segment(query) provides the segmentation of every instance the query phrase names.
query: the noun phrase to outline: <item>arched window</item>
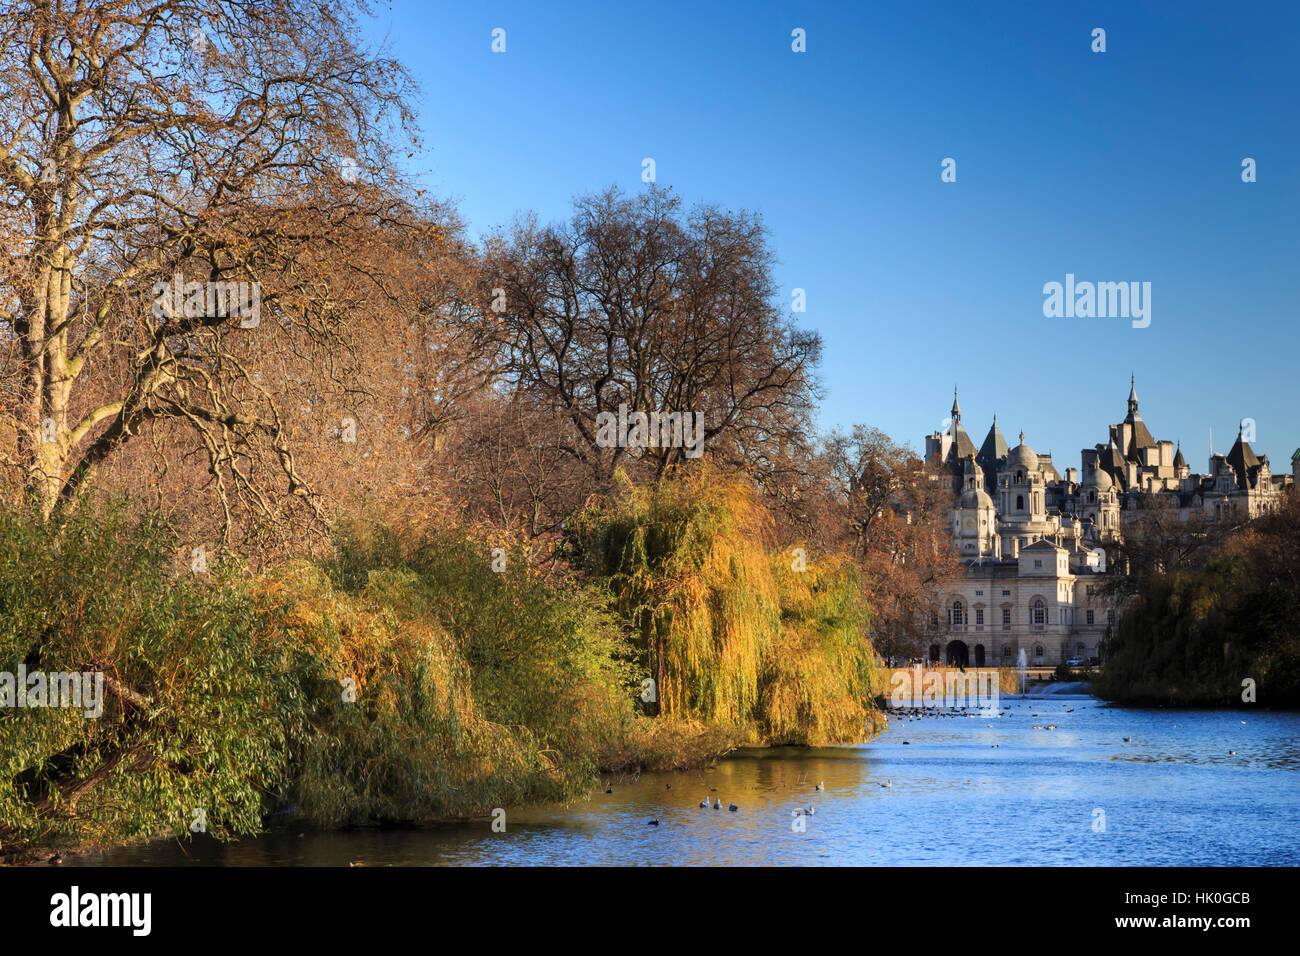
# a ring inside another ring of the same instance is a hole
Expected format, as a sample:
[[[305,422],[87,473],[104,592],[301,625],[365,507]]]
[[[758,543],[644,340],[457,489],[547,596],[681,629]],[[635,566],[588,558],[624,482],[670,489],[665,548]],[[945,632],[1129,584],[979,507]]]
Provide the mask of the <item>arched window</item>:
[[[1034,625],[1046,625],[1046,612],[1045,603],[1040,599],[1033,601],[1031,620]]]
[[[1044,647],[1040,644],[1036,644],[1034,647],[1034,656],[1036,659],[1040,659],[1044,657]]]
[[[1016,499],[1016,510],[1024,510],[1024,498],[1022,495],[1018,495]]]
[[[1016,483],[1023,483],[1023,472],[1016,472]]]

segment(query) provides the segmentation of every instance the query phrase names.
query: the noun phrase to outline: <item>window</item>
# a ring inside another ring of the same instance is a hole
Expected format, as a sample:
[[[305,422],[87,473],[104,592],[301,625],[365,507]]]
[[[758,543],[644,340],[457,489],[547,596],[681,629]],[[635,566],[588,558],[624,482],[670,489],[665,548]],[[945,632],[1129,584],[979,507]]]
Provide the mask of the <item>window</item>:
[[[1114,624],[1115,613],[1113,609],[1107,609],[1107,624],[1110,625]]]
[[[983,596],[983,591],[981,590],[976,590],[974,594],[978,597]]]
[[[1095,614],[1094,610],[1090,609],[1086,611],[1086,623],[1089,625],[1093,625],[1095,622]]]
[[[1003,646],[1002,651],[1002,655],[1004,659],[1010,659],[1013,655],[1013,648],[1008,644]]]
[[[975,613],[976,617],[975,621],[976,625],[984,625],[984,608],[976,608]]]
[[[1018,495],[1016,499],[1016,510],[1024,510],[1024,498],[1022,495]]]
[[[1033,602],[1031,621],[1036,626],[1042,626],[1046,624],[1046,610],[1045,603],[1040,599]]]
[[[1009,627],[1011,623],[1011,609],[1003,607],[1002,610],[1002,623],[1004,627]]]
[[[1040,659],[1044,657],[1044,647],[1040,644],[1036,644],[1034,647],[1034,656],[1036,659]]]
[[[1042,560],[1034,560],[1034,567],[1037,569],[1041,569],[1042,565]]]
[[[1086,650],[1085,644],[1082,642],[1078,642],[1076,645],[1076,651],[1077,655],[1081,657],[1085,654]]]
[[[959,627],[965,623],[963,603],[958,600],[953,602],[949,615],[949,624],[955,627]]]
[[[1002,596],[1006,597],[1011,595],[1009,594],[1011,594],[1010,590],[1006,589],[1002,590]]]

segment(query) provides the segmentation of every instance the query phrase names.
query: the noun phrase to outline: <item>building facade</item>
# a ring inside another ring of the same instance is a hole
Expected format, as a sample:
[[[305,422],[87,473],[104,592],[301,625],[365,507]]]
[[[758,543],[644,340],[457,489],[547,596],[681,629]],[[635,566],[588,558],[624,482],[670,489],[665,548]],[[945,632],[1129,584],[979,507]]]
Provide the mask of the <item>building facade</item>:
[[[1266,457],[1255,454],[1242,429],[1227,455],[1211,454],[1207,474],[1193,474],[1175,443],[1155,440],[1140,415],[1135,383],[1131,382],[1126,418],[1109,429],[1107,441],[1081,451],[1080,468],[1059,473],[1049,456],[1035,452],[1020,433],[1018,446],[1009,447],[995,419],[978,450],[964,428],[955,392],[949,430],[926,437],[926,458],[953,487],[955,497],[949,520],[953,544],[963,564],[963,575],[934,595],[942,611],[932,623],[938,636],[928,649],[929,659],[978,666],[1018,663],[1022,651],[1029,666],[1051,666],[1073,659],[1101,659],[1117,612],[1104,586],[1108,576],[1119,572],[1111,562],[1126,526],[1152,496],[1160,496],[1184,518],[1198,512],[1214,518],[1250,519],[1275,509],[1300,472],[1300,449],[1293,458],[1293,475],[1273,476]]]

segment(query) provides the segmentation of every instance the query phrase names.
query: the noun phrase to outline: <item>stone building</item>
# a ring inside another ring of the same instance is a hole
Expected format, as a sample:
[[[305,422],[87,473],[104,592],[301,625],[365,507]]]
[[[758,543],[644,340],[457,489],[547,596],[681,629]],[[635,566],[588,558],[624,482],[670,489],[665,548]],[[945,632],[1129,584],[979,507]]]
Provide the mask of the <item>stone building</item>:
[[[1050,666],[1069,660],[1104,658],[1105,640],[1117,613],[1101,587],[1115,570],[1108,562],[1127,525],[1148,496],[1161,495],[1184,517],[1200,510],[1212,517],[1254,518],[1275,508],[1300,471],[1300,450],[1292,457],[1293,475],[1273,476],[1266,456],[1256,454],[1241,430],[1227,455],[1211,454],[1207,474],[1192,474],[1180,448],[1170,441],[1157,441],[1141,417],[1135,385],[1132,381],[1124,420],[1109,427],[1107,440],[1081,452],[1080,468],[1059,473],[1050,458],[1027,445],[1022,432],[1015,447],[1009,447],[995,419],[978,450],[965,430],[955,393],[949,430],[926,437],[926,458],[951,480],[955,494],[950,523],[955,549],[962,560],[964,575],[936,595],[943,612],[933,623],[939,636],[929,647],[929,659],[979,666],[1016,663],[1022,649],[1030,665]]]

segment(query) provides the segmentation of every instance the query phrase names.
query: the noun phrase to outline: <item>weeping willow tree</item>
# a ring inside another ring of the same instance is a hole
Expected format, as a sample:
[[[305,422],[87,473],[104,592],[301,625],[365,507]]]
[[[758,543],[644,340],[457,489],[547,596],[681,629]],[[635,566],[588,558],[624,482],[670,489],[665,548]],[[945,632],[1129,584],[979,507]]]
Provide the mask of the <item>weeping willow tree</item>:
[[[571,543],[588,571],[604,581],[637,649],[639,666],[653,678],[662,715],[699,719],[739,731],[743,737],[771,742],[824,743],[860,739],[874,730],[876,713],[870,699],[876,693],[874,655],[866,635],[869,618],[854,565],[840,557],[821,562],[775,547],[772,518],[758,501],[753,487],[739,478],[706,468],[641,488],[620,475],[621,489],[614,499],[595,503],[576,516],[569,528]]]
[[[791,560],[789,553],[773,555],[773,569],[782,603],[782,628],[779,640],[772,646],[760,678],[761,693],[758,717],[760,734],[769,742],[798,744],[843,743],[862,739],[882,729],[885,720],[871,701],[884,692],[884,677],[876,665],[876,654],[864,635],[870,622],[861,588],[860,571],[846,555],[833,555],[817,561]]]

